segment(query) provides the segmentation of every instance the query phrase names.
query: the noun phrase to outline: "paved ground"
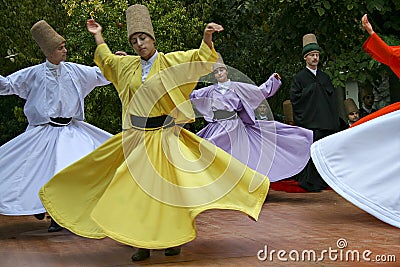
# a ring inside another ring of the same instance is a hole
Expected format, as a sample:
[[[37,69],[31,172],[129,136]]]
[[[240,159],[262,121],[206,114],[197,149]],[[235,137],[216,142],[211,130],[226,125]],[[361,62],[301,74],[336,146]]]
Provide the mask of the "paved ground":
[[[210,211],[200,214],[197,219],[198,237],[193,241],[183,246],[180,256],[165,257],[162,251],[153,251],[149,259],[139,263],[133,263],[129,260],[135,249],[109,239],[95,240],[79,237],[65,230],[51,234],[47,232],[48,221],[38,221],[31,216],[0,216],[0,267],[18,267],[22,266],[37,267],[81,266],[88,267],[135,266],[311,266],[400,266],[400,229],[388,225],[354,206],[330,190],[319,193],[288,193],[271,190],[262,211],[258,222],[254,222],[240,212],[217,210]],[[322,260],[308,260],[314,254]],[[384,263],[375,261],[379,258],[387,259]],[[305,254],[305,260],[301,261],[301,254]],[[258,252],[261,250],[267,251],[267,255]],[[273,250],[280,251],[281,258]],[[358,254],[361,260],[356,260]],[[258,259],[258,253],[262,260]],[[299,254],[299,260],[295,259]],[[370,259],[369,263],[364,259]]]

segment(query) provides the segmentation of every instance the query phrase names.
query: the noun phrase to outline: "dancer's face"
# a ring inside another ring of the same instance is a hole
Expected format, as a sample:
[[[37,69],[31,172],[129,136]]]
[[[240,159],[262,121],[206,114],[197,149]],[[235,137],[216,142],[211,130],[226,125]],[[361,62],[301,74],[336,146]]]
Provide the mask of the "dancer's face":
[[[57,65],[61,62],[66,60],[67,53],[66,44],[67,43],[63,42],[51,53],[48,55],[47,56],[48,61],[52,63],[53,64]]]
[[[219,67],[215,69],[213,73],[214,73],[214,75],[218,82],[224,82],[228,81],[228,73],[226,68],[222,67]]]
[[[155,49],[155,40],[153,39],[148,35],[144,33],[134,33],[130,38],[130,42],[132,46],[135,51],[142,59],[147,60],[151,58],[154,54],[156,50]]]

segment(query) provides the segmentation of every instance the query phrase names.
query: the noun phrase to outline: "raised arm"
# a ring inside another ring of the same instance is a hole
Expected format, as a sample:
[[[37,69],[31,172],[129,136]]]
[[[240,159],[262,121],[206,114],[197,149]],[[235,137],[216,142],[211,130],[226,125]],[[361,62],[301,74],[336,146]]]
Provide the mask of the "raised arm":
[[[39,83],[43,80],[45,75],[37,75],[38,69],[35,65],[18,71],[5,77],[0,74],[0,95],[11,95],[15,94],[24,99],[26,99],[28,96],[32,87]],[[38,77],[36,81],[36,77]]]
[[[105,42],[102,35],[102,28],[100,24],[98,23],[93,19],[89,19],[87,22],[87,28],[90,33],[92,33],[95,39],[96,44],[99,45],[105,43]]]
[[[372,27],[372,26],[368,20],[367,14],[366,14],[362,17],[361,22],[362,20],[362,27],[367,31],[369,35],[372,35],[374,32],[373,28]]]
[[[223,27],[221,25],[214,23],[208,23],[204,31],[203,40],[211,49],[212,47],[212,37],[214,32],[219,32],[223,31]]]
[[[400,46],[390,46],[383,41],[374,31],[371,25],[368,20],[367,15],[362,16],[362,26],[370,35],[363,45],[363,49],[372,57],[376,60],[384,64],[389,66],[398,77],[400,77]]]
[[[281,85],[282,84],[280,75],[277,73],[273,73],[266,82],[265,82],[259,87],[265,99],[273,96],[277,91]]]

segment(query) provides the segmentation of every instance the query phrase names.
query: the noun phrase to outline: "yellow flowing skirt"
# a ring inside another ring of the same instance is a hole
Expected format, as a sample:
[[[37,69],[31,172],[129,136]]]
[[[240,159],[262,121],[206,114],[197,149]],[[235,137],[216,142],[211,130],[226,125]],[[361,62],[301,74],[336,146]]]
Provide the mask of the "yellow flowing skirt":
[[[61,171],[40,189],[39,195],[50,216],[60,225],[81,236],[98,239],[108,237],[125,244],[141,248],[160,249],[181,245],[192,240],[196,237],[195,219],[198,214],[208,209],[227,209],[240,211],[247,214],[257,220],[269,188],[269,181],[267,177],[254,171],[211,143],[180,127],[173,127],[149,131],[131,129],[114,136],[90,154]]]

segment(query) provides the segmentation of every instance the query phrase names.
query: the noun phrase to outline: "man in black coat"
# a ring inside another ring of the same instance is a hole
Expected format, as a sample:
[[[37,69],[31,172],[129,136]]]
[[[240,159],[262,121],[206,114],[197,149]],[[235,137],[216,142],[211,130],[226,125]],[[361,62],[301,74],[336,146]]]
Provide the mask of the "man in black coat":
[[[317,68],[321,49],[314,34],[306,34],[303,38],[303,56],[307,66],[294,76],[290,90],[290,99],[292,104],[294,121],[295,125],[312,130],[314,135],[314,142],[329,135],[337,132],[341,129],[341,125],[338,108],[336,94],[330,78],[327,74]],[[295,178],[299,183],[299,185],[308,191],[317,192],[324,189],[328,186],[319,174],[310,158],[306,167]]]

